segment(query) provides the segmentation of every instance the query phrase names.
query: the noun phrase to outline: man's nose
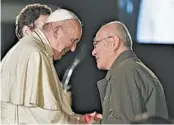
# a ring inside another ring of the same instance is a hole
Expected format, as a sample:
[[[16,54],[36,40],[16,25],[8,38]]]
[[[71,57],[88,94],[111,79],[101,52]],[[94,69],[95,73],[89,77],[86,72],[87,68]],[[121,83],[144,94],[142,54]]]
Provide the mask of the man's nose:
[[[92,52],[92,55],[95,56],[96,54],[96,52],[95,47]]]

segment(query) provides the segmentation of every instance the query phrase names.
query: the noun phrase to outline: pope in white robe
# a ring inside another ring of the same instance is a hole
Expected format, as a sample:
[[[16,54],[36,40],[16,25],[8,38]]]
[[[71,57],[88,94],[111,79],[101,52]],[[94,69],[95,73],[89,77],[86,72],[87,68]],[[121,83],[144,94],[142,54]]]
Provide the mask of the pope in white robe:
[[[71,109],[68,99],[67,94],[63,90],[59,80],[55,69],[53,63],[53,51],[48,40],[42,30],[36,29],[32,34],[25,37],[20,40],[10,51],[4,58],[1,63],[1,123],[20,124],[53,124],[53,123],[57,124],[61,123],[62,124],[79,124],[79,115],[74,114],[74,113]],[[73,18],[70,15],[66,17]]]

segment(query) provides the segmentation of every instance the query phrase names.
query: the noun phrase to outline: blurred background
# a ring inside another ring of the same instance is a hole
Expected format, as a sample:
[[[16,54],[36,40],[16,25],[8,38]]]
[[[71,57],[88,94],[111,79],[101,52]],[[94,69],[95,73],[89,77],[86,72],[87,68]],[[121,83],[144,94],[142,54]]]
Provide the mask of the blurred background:
[[[65,8],[69,9],[75,12],[80,18],[83,24],[83,36],[77,47],[77,51],[73,53],[69,53],[65,56],[59,61],[54,61],[56,69],[61,81],[65,72],[72,63],[77,54],[84,50],[83,55],[84,57],[82,61],[75,69],[70,80],[70,84],[72,87],[72,100],[73,98],[72,107],[75,113],[86,113],[94,111],[101,113],[101,107],[98,90],[96,84],[97,81],[105,77],[106,71],[100,71],[97,69],[95,61],[91,54],[93,48],[92,41],[96,33],[100,26],[104,24],[114,20],[118,20],[126,24],[132,36],[133,42],[133,48],[138,57],[157,75],[161,82],[164,88],[169,112],[169,115],[174,118],[174,49],[174,0],[2,0],[1,5],[1,60],[9,50],[17,41],[15,34],[15,19],[20,10],[28,4],[37,3],[46,4],[54,10],[58,7]]]

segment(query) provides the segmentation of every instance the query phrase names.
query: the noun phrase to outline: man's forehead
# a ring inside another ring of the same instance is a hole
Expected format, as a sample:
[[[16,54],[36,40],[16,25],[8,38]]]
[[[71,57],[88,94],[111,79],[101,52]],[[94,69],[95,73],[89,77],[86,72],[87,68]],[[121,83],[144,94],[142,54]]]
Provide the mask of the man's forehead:
[[[73,25],[70,26],[73,31],[73,34],[74,38],[80,40],[82,35],[82,29],[81,25],[78,20],[74,20]]]
[[[94,39],[94,40],[98,40],[105,36],[106,34],[107,36],[107,31],[106,33],[105,27],[101,27],[96,34],[95,38]]]
[[[97,39],[100,38],[98,39],[105,37],[106,37],[111,34],[113,34],[114,30],[114,26],[116,25],[113,24],[107,24],[109,25],[105,25],[100,28],[96,34],[95,38]]]
[[[82,28],[79,22],[77,21],[79,20],[71,19],[69,20],[68,20],[61,22],[61,24],[62,26],[67,28],[68,30],[68,32],[74,32],[72,33],[77,32],[78,32],[82,30]]]

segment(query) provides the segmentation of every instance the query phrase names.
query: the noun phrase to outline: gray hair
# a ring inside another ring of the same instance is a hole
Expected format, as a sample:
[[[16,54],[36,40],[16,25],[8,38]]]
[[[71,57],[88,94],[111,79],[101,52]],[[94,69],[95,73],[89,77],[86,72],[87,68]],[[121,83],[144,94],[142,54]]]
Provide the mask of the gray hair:
[[[29,27],[31,29],[35,29],[36,27],[35,23],[34,22],[38,19],[40,15],[50,15],[51,13],[51,7],[50,9],[47,5],[36,3],[38,4],[29,4],[20,11],[16,18],[16,27],[15,31],[16,35],[18,38],[19,39],[21,39],[23,36],[23,32],[22,30],[25,25]]]
[[[126,25],[119,21],[114,21],[110,22],[103,26],[105,26],[113,24],[115,25],[115,29],[117,36],[118,34],[120,38],[124,43],[124,45],[128,48],[132,50],[132,46],[133,44],[131,36],[126,26],[124,26]]]

